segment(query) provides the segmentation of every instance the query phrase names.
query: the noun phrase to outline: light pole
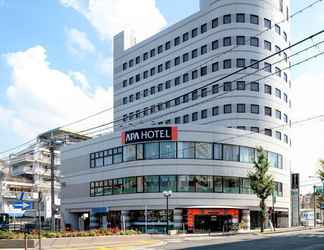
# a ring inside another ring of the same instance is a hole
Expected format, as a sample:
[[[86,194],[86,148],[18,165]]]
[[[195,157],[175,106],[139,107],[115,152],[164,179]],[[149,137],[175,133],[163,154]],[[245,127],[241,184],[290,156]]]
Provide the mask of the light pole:
[[[314,184],[313,189],[314,203],[314,229],[316,226],[316,187]]]
[[[168,191],[163,191],[163,194],[166,199],[166,218],[167,222],[166,233],[169,234],[169,197],[171,197],[172,193],[172,191],[170,190]]]

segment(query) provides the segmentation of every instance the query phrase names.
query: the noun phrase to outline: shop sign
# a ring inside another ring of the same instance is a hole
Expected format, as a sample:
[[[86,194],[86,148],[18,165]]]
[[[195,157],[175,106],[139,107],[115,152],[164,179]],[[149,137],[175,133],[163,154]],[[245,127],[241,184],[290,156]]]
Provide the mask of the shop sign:
[[[177,140],[177,127],[157,127],[153,128],[147,128],[134,130],[130,131],[126,131],[121,133],[121,140],[122,144],[126,144],[142,142],[159,141],[173,141]]]

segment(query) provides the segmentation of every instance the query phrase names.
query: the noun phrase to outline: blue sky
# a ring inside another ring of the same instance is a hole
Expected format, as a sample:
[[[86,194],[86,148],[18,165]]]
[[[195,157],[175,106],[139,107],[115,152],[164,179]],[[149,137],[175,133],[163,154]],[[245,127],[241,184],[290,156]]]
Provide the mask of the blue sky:
[[[0,152],[25,141],[46,129],[74,120],[112,105],[111,91],[112,77],[111,71],[112,45],[112,35],[123,28],[134,25],[143,38],[165,26],[170,25],[198,10],[199,0],[118,0],[118,6],[117,11],[109,12],[112,1],[116,4],[117,0],[105,0],[103,5],[97,4],[91,11],[85,7],[88,0],[31,0],[27,1],[15,0],[0,0],[0,113],[1,117],[0,130]],[[293,83],[296,87],[294,104],[297,110],[296,117],[303,118],[313,114],[324,113],[322,98],[324,78],[322,71],[324,59],[320,58],[293,70]],[[324,3],[320,3],[292,19],[292,43],[312,33],[324,28]],[[302,126],[293,133],[298,135],[313,131],[312,135],[297,138],[296,156],[308,151],[303,144],[313,143],[319,149],[312,153],[312,159],[303,160],[303,164],[295,167],[298,171],[304,169],[306,164],[313,170],[316,155],[324,157],[324,150],[318,150],[324,146],[318,137],[318,133],[324,134],[321,122]],[[109,19],[110,12],[115,18],[125,19],[124,15],[130,13],[134,8],[138,8],[139,15],[151,20],[149,27],[145,20],[123,20],[116,24]],[[293,12],[306,6],[315,0],[295,1],[291,2]],[[100,121],[112,119],[111,115],[106,115],[93,121],[93,125]],[[315,90],[316,94],[312,91],[308,91],[308,85]],[[317,52],[313,49],[310,54]]]

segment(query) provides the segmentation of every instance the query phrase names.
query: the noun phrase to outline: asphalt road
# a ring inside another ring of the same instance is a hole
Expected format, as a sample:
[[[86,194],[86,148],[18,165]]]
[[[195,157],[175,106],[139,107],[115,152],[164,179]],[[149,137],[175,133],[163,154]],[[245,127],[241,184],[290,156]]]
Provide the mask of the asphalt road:
[[[307,231],[290,233],[286,233],[274,235],[245,235],[225,236],[221,236],[198,238],[193,238],[175,239],[167,241],[167,244],[155,249],[172,250],[180,249],[191,250],[209,250],[213,249],[220,250],[324,250],[324,230],[320,231]]]

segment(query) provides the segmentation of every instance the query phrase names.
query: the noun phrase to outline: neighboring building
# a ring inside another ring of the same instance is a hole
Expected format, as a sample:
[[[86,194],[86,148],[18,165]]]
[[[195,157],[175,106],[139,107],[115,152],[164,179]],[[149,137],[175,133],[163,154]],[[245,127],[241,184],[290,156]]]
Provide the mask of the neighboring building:
[[[64,177],[63,200],[64,220],[74,228],[85,229],[92,227],[126,227],[164,231],[166,223],[165,199],[161,193],[165,190],[173,190],[170,200],[170,215],[172,227],[196,232],[209,230],[216,231],[226,230],[228,224],[243,222],[249,229],[259,226],[259,200],[251,192],[247,175],[255,157],[255,146],[262,145],[267,152],[272,165],[271,172],[274,177],[277,198],[275,206],[277,226],[286,227],[290,225],[290,119],[291,93],[290,72],[282,70],[290,64],[286,52],[233,76],[220,81],[216,80],[288,46],[290,39],[289,21],[280,22],[289,16],[290,3],[286,0],[271,1],[245,0],[200,0],[200,11],[142,42],[135,44],[136,39],[126,32],[119,33],[114,40],[114,105],[115,129],[113,133],[64,148],[62,152],[62,173]],[[268,28],[272,30],[258,34]]]
[[[45,224],[50,221],[51,215],[51,158],[48,139],[52,139],[48,136],[47,132],[38,137],[36,143],[14,154],[10,155],[8,161],[3,161],[1,172],[1,194],[0,192],[1,205],[0,209],[1,213],[6,213],[10,215],[12,219],[12,223],[21,224],[28,222],[32,222],[32,218],[35,217],[38,204],[38,191],[42,192],[41,215]],[[57,140],[61,139],[63,143],[72,143],[87,139],[86,137],[61,129],[51,131],[52,138]],[[59,145],[54,152],[54,164],[55,170],[54,174],[56,179],[60,178],[60,156]],[[56,180],[55,185],[55,204],[59,210],[61,199],[61,185]],[[22,199],[25,203],[25,209],[21,208],[15,208],[15,204],[21,202]],[[55,216],[59,225],[60,216],[59,212]]]

